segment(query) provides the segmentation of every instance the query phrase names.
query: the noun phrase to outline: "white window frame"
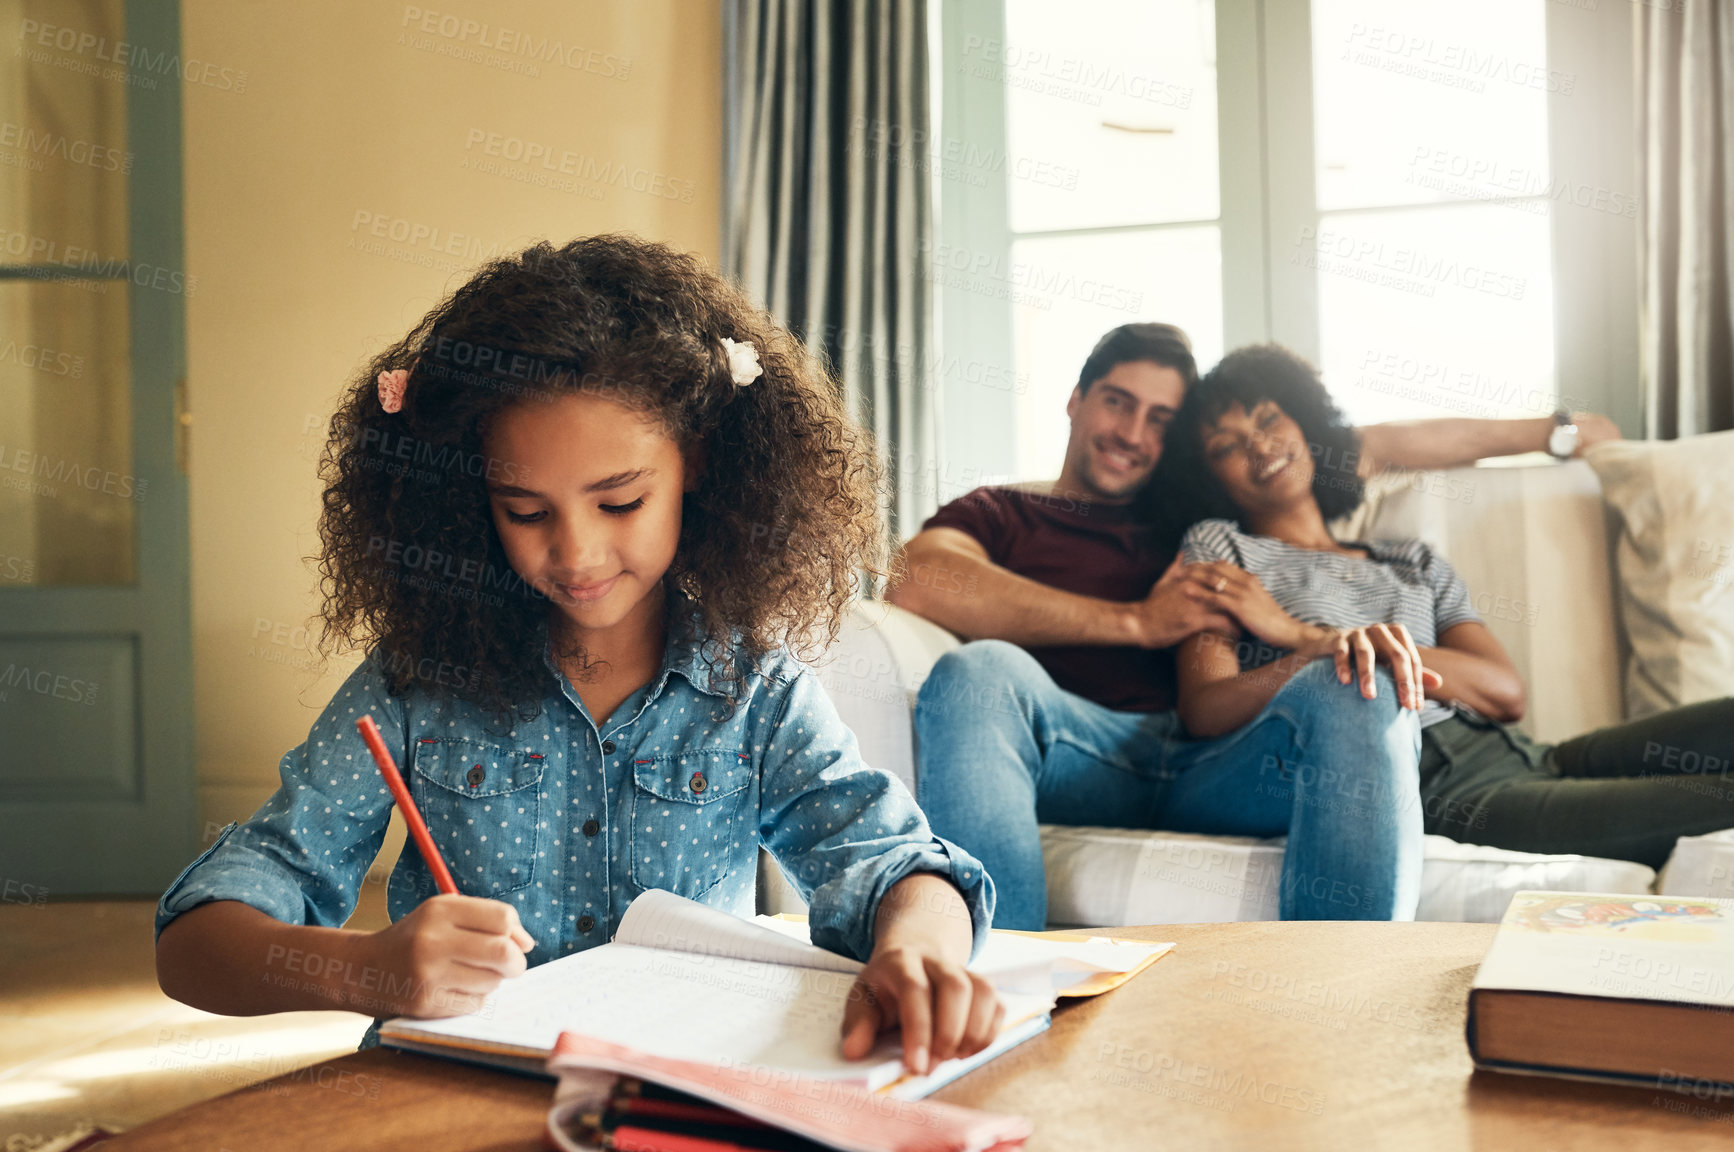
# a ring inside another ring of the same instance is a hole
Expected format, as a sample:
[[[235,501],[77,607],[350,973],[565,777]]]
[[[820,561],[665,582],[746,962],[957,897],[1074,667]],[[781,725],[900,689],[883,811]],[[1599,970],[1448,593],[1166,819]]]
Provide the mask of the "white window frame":
[[[1317,272],[1290,258],[1294,238],[1320,222],[1314,189],[1311,0],[1215,0],[1224,348],[1276,340],[1317,363],[1320,355]],[[1638,381],[1638,251],[1636,218],[1556,206],[1551,219],[1556,390],[1612,417],[1629,437],[1644,433]],[[1573,181],[1631,196],[1638,190],[1632,47],[1638,8],[1547,4],[1546,29],[1549,68],[1584,78],[1569,97],[1550,97],[1548,131],[1551,170]],[[1006,89],[1000,82],[958,69],[966,45],[1005,39],[1004,0],[933,0],[938,9],[933,66],[942,139],[966,141],[992,153],[1006,149]],[[1016,476],[1016,409],[1004,394],[968,385],[959,373],[945,372],[939,391],[947,474],[965,461],[978,482],[1039,478]],[[949,251],[983,254],[1009,267],[1012,240],[1005,182],[943,184],[936,178],[938,243]],[[1015,367],[1011,303],[947,285],[942,279],[938,292],[940,363],[950,365],[973,357]],[[1145,228],[1078,229],[1078,234]]]

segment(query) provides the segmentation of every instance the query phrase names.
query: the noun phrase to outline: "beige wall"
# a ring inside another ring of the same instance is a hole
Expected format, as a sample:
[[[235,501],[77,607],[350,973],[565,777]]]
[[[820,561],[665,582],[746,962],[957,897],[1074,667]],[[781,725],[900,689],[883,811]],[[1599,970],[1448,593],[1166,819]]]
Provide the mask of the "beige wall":
[[[188,298],[193,622],[199,794],[204,827],[248,815],[274,788],[279,757],[300,742],[352,662],[319,677],[301,629],[318,602],[308,557],[316,551],[316,460],[337,390],[359,363],[401,335],[452,287],[487,248],[509,251],[533,240],[625,229],[715,258],[720,207],[720,19],[717,0],[528,0],[408,5],[382,0],[310,0],[295,4],[235,4],[227,0],[184,0],[185,57],[210,64],[207,80],[184,87],[187,262],[197,286]],[[501,150],[540,146],[554,156],[555,171],[485,155],[491,133]],[[644,191],[594,179],[623,166]],[[533,51],[564,50],[556,61],[522,54],[526,39]],[[535,173],[548,183],[524,183],[499,168]],[[423,31],[416,11],[445,15]],[[568,150],[572,175],[557,171]]]

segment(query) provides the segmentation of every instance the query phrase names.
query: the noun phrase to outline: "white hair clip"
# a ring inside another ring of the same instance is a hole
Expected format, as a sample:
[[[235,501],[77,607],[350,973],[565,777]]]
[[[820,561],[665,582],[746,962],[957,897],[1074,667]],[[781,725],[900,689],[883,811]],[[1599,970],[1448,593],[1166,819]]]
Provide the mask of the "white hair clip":
[[[756,348],[751,342],[738,342],[723,336],[721,343],[726,353],[732,380],[738,386],[744,386],[759,378],[763,371]]]

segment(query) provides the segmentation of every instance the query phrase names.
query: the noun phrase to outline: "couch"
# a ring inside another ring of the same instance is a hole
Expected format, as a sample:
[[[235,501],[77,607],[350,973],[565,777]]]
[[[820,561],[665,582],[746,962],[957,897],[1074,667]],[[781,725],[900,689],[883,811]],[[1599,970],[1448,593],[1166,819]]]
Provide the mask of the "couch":
[[[1422,537],[1449,558],[1467,581],[1480,614],[1511,655],[1530,692],[1522,728],[1537,740],[1554,742],[1621,719],[1624,642],[1617,620],[1610,523],[1596,475],[1585,462],[1549,462],[1390,476],[1371,487],[1366,504],[1336,529],[1347,537]],[[1050,927],[1275,919],[1283,841],[1100,827],[1042,826]],[[931,622],[880,601],[855,604],[838,640],[816,666],[822,682],[861,744],[865,761],[895,774],[914,792],[918,765],[911,718],[914,698],[933,663],[960,640]],[[1656,890],[1656,872],[1636,862],[1508,851],[1428,836],[1418,919],[1497,922],[1513,892],[1526,889],[1644,893]],[[1711,874],[1734,876],[1734,837],[1684,839],[1664,874],[1682,877],[1670,894],[1695,895]],[[802,910],[800,899],[767,855],[761,860],[760,906],[766,912]]]

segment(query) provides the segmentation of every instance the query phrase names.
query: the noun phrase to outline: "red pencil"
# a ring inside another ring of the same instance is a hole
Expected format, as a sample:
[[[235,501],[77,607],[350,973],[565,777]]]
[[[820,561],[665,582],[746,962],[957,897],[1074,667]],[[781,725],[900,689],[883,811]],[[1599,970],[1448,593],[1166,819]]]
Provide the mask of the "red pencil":
[[[650,1129],[622,1126],[600,1136],[603,1147],[620,1152],[759,1152],[752,1147],[728,1141],[659,1131]]]
[[[370,715],[364,715],[355,723],[374,758],[417,846],[440,891],[445,894],[458,894],[458,889],[386,746],[378,727]]]

